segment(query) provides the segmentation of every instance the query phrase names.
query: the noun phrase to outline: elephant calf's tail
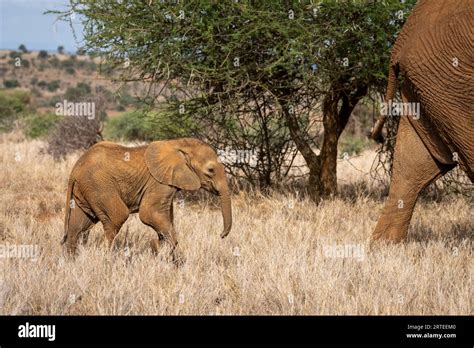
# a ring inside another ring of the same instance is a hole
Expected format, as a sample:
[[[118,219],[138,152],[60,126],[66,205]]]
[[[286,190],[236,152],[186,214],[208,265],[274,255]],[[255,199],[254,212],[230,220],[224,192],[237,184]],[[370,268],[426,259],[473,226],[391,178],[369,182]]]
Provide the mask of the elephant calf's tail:
[[[66,202],[65,218],[64,227],[64,236],[61,242],[61,245],[65,243],[67,239],[69,222],[71,210],[71,205],[76,203],[72,202],[72,197],[75,181],[76,180],[70,179],[68,183],[67,193]]]
[[[394,99],[397,87],[398,69],[398,64],[391,64],[389,71],[388,82],[385,100],[384,102],[387,103]],[[382,130],[387,117],[386,113],[385,115],[380,115],[379,119],[376,122],[370,134],[370,138],[374,140],[379,143],[384,143],[384,138],[382,134]]]

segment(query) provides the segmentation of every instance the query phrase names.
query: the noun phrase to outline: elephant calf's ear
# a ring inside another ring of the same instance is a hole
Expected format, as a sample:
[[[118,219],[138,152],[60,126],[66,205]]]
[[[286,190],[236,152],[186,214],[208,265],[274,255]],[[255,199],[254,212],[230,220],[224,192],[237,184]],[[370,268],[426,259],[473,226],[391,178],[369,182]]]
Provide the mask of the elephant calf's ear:
[[[183,153],[177,149],[173,147],[168,143],[164,141],[156,141],[149,145],[145,153],[145,162],[152,176],[159,182],[164,184],[174,186],[186,190],[196,190],[200,188],[200,181],[198,177],[189,166]]]

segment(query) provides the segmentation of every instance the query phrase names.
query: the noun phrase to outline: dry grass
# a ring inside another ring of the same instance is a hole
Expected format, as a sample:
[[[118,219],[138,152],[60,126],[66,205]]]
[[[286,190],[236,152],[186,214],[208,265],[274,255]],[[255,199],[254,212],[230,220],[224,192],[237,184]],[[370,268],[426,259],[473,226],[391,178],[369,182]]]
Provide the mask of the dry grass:
[[[362,175],[341,163],[341,182],[351,194],[350,199],[344,197],[316,206],[309,201],[279,194],[267,198],[242,194],[234,197],[234,229],[225,240],[219,238],[222,223],[218,208],[209,202],[204,204],[186,203],[183,209],[176,205],[175,216],[181,249],[186,258],[185,265],[178,269],[165,260],[166,248],[155,258],[145,246],[154,233],[133,215],[123,227],[119,240],[128,246],[115,252],[106,251],[101,225],[95,226],[87,246],[81,247],[79,256],[73,261],[64,258],[60,242],[63,232],[63,213],[67,177],[77,155],[56,163],[49,157],[38,153],[41,142],[27,142],[10,134],[1,140],[0,209],[0,245],[38,245],[41,251],[37,261],[26,258],[0,258],[0,314],[264,314],[472,314],[473,230],[472,208],[464,198],[451,198],[438,203],[424,201],[419,202],[412,221],[409,243],[369,250],[367,241],[384,203],[371,194],[374,189]],[[332,258],[325,254],[325,248],[332,245],[355,245],[364,249],[360,257]],[[372,153],[367,153],[357,163],[370,165]]]

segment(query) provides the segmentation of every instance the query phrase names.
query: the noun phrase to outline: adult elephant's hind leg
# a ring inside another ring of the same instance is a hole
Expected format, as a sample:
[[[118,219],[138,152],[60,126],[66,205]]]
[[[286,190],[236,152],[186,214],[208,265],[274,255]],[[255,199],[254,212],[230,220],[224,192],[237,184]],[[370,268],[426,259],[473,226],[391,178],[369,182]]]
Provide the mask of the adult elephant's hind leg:
[[[421,190],[441,176],[450,169],[436,161],[431,155],[409,122],[405,117],[401,117],[396,142],[389,195],[384,208],[372,236],[372,240],[383,240],[397,242],[406,239],[409,225],[416,202]]]

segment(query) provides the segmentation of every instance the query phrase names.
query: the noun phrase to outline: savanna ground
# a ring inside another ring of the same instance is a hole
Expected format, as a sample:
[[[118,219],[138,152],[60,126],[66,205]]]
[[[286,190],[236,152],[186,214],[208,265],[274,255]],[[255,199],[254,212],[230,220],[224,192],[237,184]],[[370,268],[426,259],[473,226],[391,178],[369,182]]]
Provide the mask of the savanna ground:
[[[383,190],[359,170],[368,172],[375,152],[369,151],[351,161],[356,169],[342,160],[338,168],[341,197],[318,205],[296,195],[277,193],[265,197],[254,193],[241,193],[233,197],[234,228],[224,241],[219,236],[222,225],[220,210],[214,201],[193,201],[175,202],[175,220],[180,248],[186,259],[185,264],[177,269],[167,258],[168,250],[165,246],[156,257],[151,254],[147,244],[155,233],[140,222],[137,216],[131,216],[121,231],[118,240],[120,247],[114,252],[107,251],[101,224],[93,228],[87,245],[81,248],[76,260],[65,259],[60,241],[63,235],[63,220],[67,177],[78,155],[68,157],[66,161],[54,162],[51,157],[40,153],[41,141],[25,141],[19,134],[8,134],[1,137],[0,212],[0,237],[2,246],[37,245],[40,251],[38,259],[10,257],[0,258],[0,314],[63,314],[68,315],[91,314],[205,314],[472,314],[473,239],[474,221],[469,201],[461,196],[447,197],[437,202],[424,199],[419,201],[412,220],[408,243],[369,248],[368,240],[383,206]],[[359,253],[343,257],[327,253],[328,247],[356,247]]]

